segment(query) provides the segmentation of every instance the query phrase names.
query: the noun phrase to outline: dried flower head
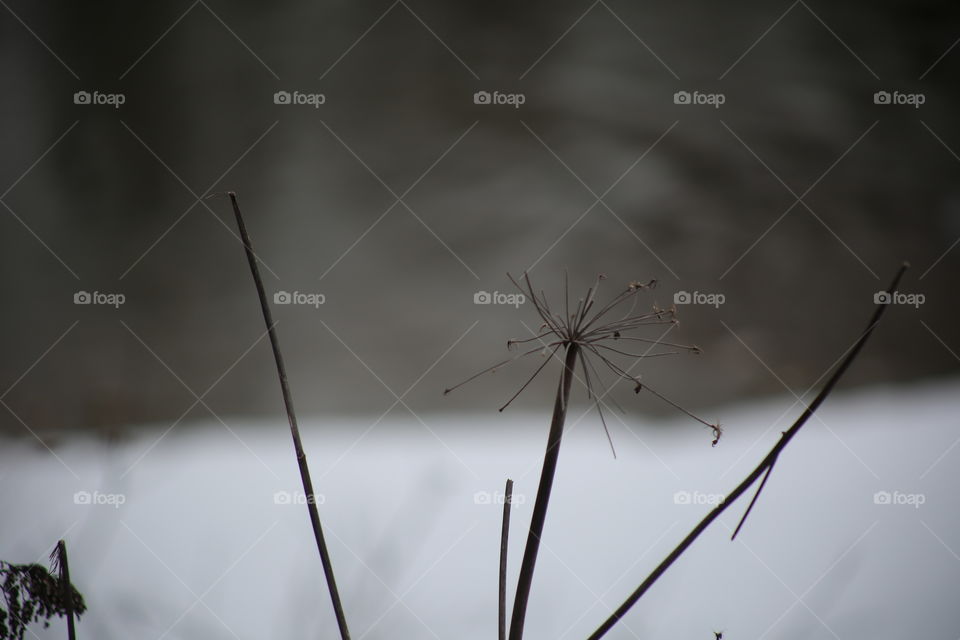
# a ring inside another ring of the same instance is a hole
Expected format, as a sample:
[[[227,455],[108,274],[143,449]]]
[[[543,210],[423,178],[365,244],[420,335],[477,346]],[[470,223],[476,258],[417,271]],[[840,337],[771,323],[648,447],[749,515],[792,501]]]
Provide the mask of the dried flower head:
[[[630,282],[625,289],[602,306],[595,304],[600,282],[606,278],[601,274],[571,311],[568,282],[565,274],[563,314],[552,309],[543,290],[536,291],[525,272],[522,285],[508,274],[511,281],[533,304],[542,322],[532,337],[507,341],[507,349],[517,349],[519,345],[538,344],[535,348],[526,350],[481,371],[460,383],[445,390],[445,394],[487,373],[491,373],[512,362],[537,353],[547,356],[527,380],[499,410],[503,411],[522,393],[554,357],[561,348],[577,347],[581,376],[576,376],[586,389],[588,399],[594,402],[612,450],[613,445],[603,412],[604,399],[618,380],[626,380],[633,384],[636,393],[646,390],[712,430],[715,447],[722,432],[719,424],[709,424],[648,386],[633,369],[643,359],[673,355],[683,352],[700,354],[698,346],[667,342],[662,339],[678,323],[675,306],[664,309],[654,305],[649,311],[637,312],[638,295],[656,287],[656,280]],[[652,325],[668,325],[667,329],[656,339],[629,334]],[[606,383],[601,372],[614,377],[613,383]],[[611,398],[615,407],[622,410]]]

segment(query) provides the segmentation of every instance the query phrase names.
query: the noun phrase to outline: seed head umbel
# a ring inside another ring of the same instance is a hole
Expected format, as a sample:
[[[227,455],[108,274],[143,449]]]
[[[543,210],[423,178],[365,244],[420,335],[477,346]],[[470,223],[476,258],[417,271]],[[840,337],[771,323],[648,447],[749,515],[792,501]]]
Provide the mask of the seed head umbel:
[[[595,405],[612,451],[613,444],[605,418],[606,399],[615,384],[623,380],[628,381],[638,394],[643,389],[712,430],[714,447],[718,442],[722,431],[720,425],[706,422],[650,387],[635,370],[643,360],[686,353],[700,354],[700,347],[663,340],[679,324],[674,304],[665,309],[653,304],[644,310],[639,303],[640,297],[656,287],[657,280],[629,282],[626,287],[604,304],[597,303],[600,284],[607,278],[601,273],[583,296],[571,306],[568,278],[564,274],[564,294],[562,305],[551,305],[544,291],[535,289],[528,274],[524,273],[520,282],[507,274],[513,285],[531,301],[542,323],[529,337],[507,340],[507,348],[516,354],[477,373],[458,384],[445,390],[446,394],[487,373],[492,373],[513,362],[539,353],[544,360],[499,410],[507,408],[554,359],[563,366],[563,360],[556,352],[577,346],[577,365],[574,377],[586,390],[587,398]],[[659,334],[653,337],[638,334],[653,327],[661,327]],[[610,403],[622,413],[622,408],[610,397]]]

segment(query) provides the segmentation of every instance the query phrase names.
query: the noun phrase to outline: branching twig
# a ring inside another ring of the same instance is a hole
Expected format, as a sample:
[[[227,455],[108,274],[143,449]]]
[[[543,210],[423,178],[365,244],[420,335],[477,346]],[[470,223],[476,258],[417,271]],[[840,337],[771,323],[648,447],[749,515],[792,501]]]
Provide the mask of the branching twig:
[[[506,640],[506,598],[507,560],[509,533],[510,514],[512,506],[513,479],[507,479],[505,489],[500,549],[498,609],[498,640]]]
[[[268,332],[278,372],[283,399],[287,415],[312,526],[342,640],[349,640],[350,636],[336,583],[330,556],[325,542],[306,456],[303,449],[285,369],[272,316],[254,251],[242,217],[235,193],[228,192],[234,210],[241,237],[258,294],[261,308]]]
[[[711,523],[716,519],[756,482],[761,475],[769,474],[782,451],[829,394],[857,356],[877,325],[888,305],[879,304],[866,328],[813,401],[790,428],[782,434],[781,438],[760,463],[723,501],[707,514],[679,544],[653,571],[627,599],[598,628],[587,640],[597,640],[605,635],[684,552]],[[898,271],[887,291],[892,294],[908,266],[905,262]],[[750,504],[751,509],[760,491]]]
[[[731,541],[735,540],[737,535],[747,519],[765,486],[773,470],[776,463],[776,457],[769,463],[756,492],[748,505],[748,506],[731,536]]]

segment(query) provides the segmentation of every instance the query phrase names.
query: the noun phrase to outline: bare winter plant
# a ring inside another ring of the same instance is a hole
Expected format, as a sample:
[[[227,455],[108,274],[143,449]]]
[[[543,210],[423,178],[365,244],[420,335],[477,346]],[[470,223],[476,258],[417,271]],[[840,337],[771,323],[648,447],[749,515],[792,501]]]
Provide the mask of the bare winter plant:
[[[697,347],[662,340],[677,323],[674,308],[664,309],[653,306],[651,311],[636,312],[638,294],[652,288],[656,282],[633,282],[601,307],[595,303],[602,275],[571,310],[567,281],[561,314],[552,309],[543,291],[536,291],[526,273],[522,285],[511,277],[511,281],[532,303],[543,324],[527,338],[508,341],[507,346],[520,352],[445,390],[446,393],[510,363],[540,352],[545,360],[499,410],[503,411],[518,397],[554,358],[563,363],[533,513],[521,565],[509,629],[506,624],[506,575],[512,481],[507,480],[500,546],[498,628],[500,639],[521,640],[534,571],[556,471],[573,380],[577,377],[586,389],[588,399],[595,404],[611,448],[613,444],[604,415],[605,398],[616,383],[625,380],[632,384],[636,393],[649,392],[709,428],[716,446],[722,433],[720,425],[706,422],[655,390],[632,371],[642,360],[684,352],[700,353]],[[760,479],[760,483],[732,536],[737,535],[758,499],[783,450],[831,392],[862,349],[887,308],[879,303],[867,326],[817,395],[753,471],[711,510],[587,640],[598,640],[614,627],[664,573],[720,515]],[[234,192],[230,196],[271,342],[311,520],[342,640],[348,640],[349,634],[329,555],[323,535],[307,463],[300,438],[285,369],[257,261]],[[78,592],[68,608],[62,606],[61,580],[52,589],[43,586],[50,575],[39,565],[16,566],[0,564],[7,578],[2,589],[12,612],[8,591],[35,584],[57,594],[59,610],[47,600],[41,609],[24,609],[17,599],[17,614],[49,615],[84,611]],[[668,325],[658,338],[634,335],[649,325]],[[894,292],[908,265],[904,262],[886,291]],[[59,566],[68,583],[65,553]],[[4,612],[0,609],[0,630],[6,632]],[[23,637],[22,628],[19,635],[0,635],[0,640]],[[614,377],[608,385],[602,374]],[[713,631],[716,638],[722,638],[724,632]],[[637,353],[638,344],[647,348]]]
[[[445,393],[513,361],[539,352],[549,356],[500,410],[509,405],[563,348],[563,366],[552,417],[545,456],[518,582],[508,640],[521,640],[532,580],[557,463],[572,381],[579,361],[588,396],[595,403],[605,429],[601,402],[609,390],[603,386],[598,368],[591,360],[596,359],[619,380],[627,380],[635,384],[635,392],[646,390],[712,429],[715,446],[722,432],[719,424],[707,423],[652,389],[627,367],[616,363],[612,358],[616,354],[638,360],[677,352],[650,352],[656,347],[663,345],[698,353],[697,347],[663,342],[662,337],[655,339],[624,334],[651,324],[675,324],[674,309],[663,310],[655,307],[652,312],[634,314],[637,293],[653,286],[654,282],[643,284],[635,282],[591,315],[601,276],[583,299],[579,300],[572,314],[569,310],[569,293],[566,289],[562,315],[553,312],[542,290],[538,295],[525,273],[523,286],[510,279],[532,302],[543,323],[532,338],[508,341],[508,349],[524,343],[539,342],[539,346],[522,352],[474,375]],[[852,346],[813,401],[750,474],[695,526],[692,530],[587,640],[599,640],[636,604],[643,595],[713,522],[759,479],[760,483],[731,537],[736,537],[755,504],[781,453],[830,393],[857,356],[876,327],[887,307],[879,303],[865,329]],[[504,638],[506,540],[509,520],[505,511],[501,542],[500,590],[500,637]],[[609,320],[609,313],[632,298],[635,304],[619,319]],[[635,353],[620,347],[622,342],[639,342],[650,345],[644,353]],[[908,266],[904,262],[886,291],[889,295],[895,290]],[[724,633],[714,631],[715,636],[720,639]]]
[[[65,543],[61,539],[50,555],[52,571],[37,563],[18,565],[0,561],[0,587],[4,600],[0,612],[0,640],[23,640],[29,624],[43,620],[43,627],[49,627],[52,616],[66,617],[68,624],[68,638],[75,639],[74,618],[87,610],[82,596],[70,582]]]
[[[537,343],[536,348],[524,349],[514,357],[487,368],[446,391],[447,393],[486,373],[490,373],[515,360],[538,353],[546,354],[544,361],[500,410],[504,409],[525,390],[560,350],[564,349],[563,366],[554,407],[543,464],[525,549],[522,560],[509,631],[509,640],[521,640],[532,581],[560,452],[571,387],[579,363],[588,398],[594,402],[609,442],[613,446],[603,413],[603,399],[610,392],[601,375],[601,367],[616,380],[625,380],[633,384],[636,392],[647,390],[711,429],[715,445],[721,434],[720,425],[703,421],[651,388],[632,369],[643,359],[675,354],[681,351],[700,353],[696,346],[664,342],[662,338],[676,325],[675,308],[661,309],[654,306],[651,311],[637,312],[637,295],[654,287],[656,282],[631,282],[623,291],[601,306],[596,306],[599,285],[604,276],[600,275],[571,313],[568,286],[566,280],[562,313],[553,311],[543,291],[534,290],[528,274],[524,274],[522,285],[509,276],[514,285],[530,299],[542,323],[533,337],[508,341],[508,348]],[[657,338],[637,336],[632,333],[652,325],[668,325],[667,331]],[[637,342],[647,346],[643,352],[630,351]],[[630,358],[632,365],[620,364],[619,358]],[[660,347],[672,347],[673,351],[654,350]]]

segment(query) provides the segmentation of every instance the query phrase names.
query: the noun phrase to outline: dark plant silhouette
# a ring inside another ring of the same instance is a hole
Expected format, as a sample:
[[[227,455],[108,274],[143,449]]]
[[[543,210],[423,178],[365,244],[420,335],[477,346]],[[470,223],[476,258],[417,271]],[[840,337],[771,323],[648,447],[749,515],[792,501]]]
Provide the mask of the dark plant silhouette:
[[[721,434],[720,425],[707,423],[652,389],[633,372],[635,365],[643,359],[675,354],[681,351],[699,353],[697,346],[663,342],[663,338],[676,323],[675,309],[654,308],[647,312],[636,313],[637,295],[654,287],[656,282],[632,282],[610,301],[595,309],[597,292],[604,276],[600,275],[571,313],[568,287],[566,281],[562,315],[552,309],[544,293],[535,291],[528,274],[524,274],[522,285],[509,276],[514,285],[529,298],[543,323],[531,338],[507,341],[509,350],[523,344],[538,343],[535,347],[485,369],[444,392],[449,392],[478,377],[524,357],[541,352],[548,356],[513,396],[501,407],[501,411],[512,403],[557,354],[560,349],[564,349],[563,366],[552,417],[546,450],[525,550],[522,560],[509,631],[509,640],[521,640],[533,576],[559,456],[571,387],[579,363],[588,398],[595,404],[612,450],[613,445],[603,412],[603,400],[616,380],[627,380],[635,386],[635,391],[647,390],[712,429],[714,445]],[[670,325],[667,331],[656,339],[631,334],[650,325]],[[614,376],[614,383],[607,385],[601,375],[601,369]],[[647,345],[646,350],[639,353],[629,350],[638,343]],[[653,351],[662,346],[673,347],[674,351]],[[615,310],[629,302],[629,308],[619,313]],[[634,361],[629,365],[619,363],[622,357]]]
[[[43,627],[49,627],[52,616],[67,617],[70,637],[74,639],[73,616],[78,616],[86,610],[82,595],[70,584],[66,567],[65,545],[61,540],[51,555],[52,573],[39,563],[17,565],[0,560],[0,588],[3,594],[3,605],[0,609],[0,640],[23,640],[29,624],[43,620]]]
[[[507,558],[510,516],[512,504],[513,479],[507,479],[505,484],[503,514],[501,532],[498,593],[498,640],[506,640],[506,606]]]
[[[663,335],[655,339],[624,334],[652,324],[675,324],[674,309],[655,309],[648,313],[634,314],[637,293],[656,284],[632,282],[625,290],[590,315],[601,276],[583,299],[579,300],[572,314],[569,310],[569,294],[565,293],[563,315],[553,312],[542,290],[538,295],[525,273],[523,286],[511,279],[520,290],[528,295],[543,323],[531,338],[508,341],[508,349],[524,343],[539,342],[539,347],[522,352],[474,375],[445,393],[513,361],[542,351],[549,356],[501,409],[509,405],[563,348],[563,368],[557,393],[540,480],[518,582],[509,634],[509,640],[521,640],[530,589],[558,459],[572,381],[579,361],[588,396],[595,403],[606,430],[601,402],[610,390],[601,379],[595,359],[619,379],[635,383],[635,392],[648,391],[712,429],[714,447],[722,434],[720,425],[705,422],[654,390],[631,371],[638,360],[677,352],[650,352],[657,346],[666,345],[696,353],[700,351],[695,347],[662,342]],[[878,324],[888,305],[878,304],[866,328],[847,353],[816,397],[750,474],[727,495],[725,500],[713,508],[587,640],[600,640],[690,546],[708,526],[759,480],[759,485],[732,536],[736,536],[749,515],[784,449],[826,398],[858,355]],[[506,513],[501,541],[501,611],[504,607],[503,579],[507,530]],[[611,321],[609,317],[614,308],[632,298],[634,304],[621,318]],[[619,346],[625,342],[641,342],[650,345],[644,353],[630,352]],[[886,291],[893,293],[909,265],[904,262]],[[613,360],[617,355],[634,359],[634,365],[624,366]],[[723,637],[723,632],[713,631],[718,640]],[[501,638],[504,632],[501,614]]]
[[[781,453],[830,393],[860,352],[875,329],[887,308],[888,304],[878,304],[864,330],[847,353],[813,401],[805,409],[791,427],[786,431],[753,471],[726,496],[724,500],[708,513],[607,619],[589,636],[588,640],[599,640],[636,604],[643,595],[692,544],[702,532],[743,494],[762,476],[760,483],[732,536],[736,536],[756,503]],[[909,264],[904,262],[885,291],[890,295],[895,291]]]
[[[272,315],[258,266],[258,259],[254,251],[234,192],[228,192],[257,292],[263,317],[266,325],[273,352],[295,452],[312,527],[333,608],[342,640],[349,640],[350,636],[334,573],[331,559],[325,540],[317,506],[314,490],[305,452],[303,448],[285,368]]]
[[[561,314],[552,309],[543,291],[536,291],[526,273],[522,285],[510,277],[514,285],[530,299],[542,323],[528,338],[507,341],[507,348],[521,351],[444,391],[449,392],[486,373],[539,352],[546,358],[500,409],[508,407],[555,358],[563,363],[549,430],[545,454],[513,604],[510,626],[506,628],[506,566],[512,481],[507,481],[500,546],[498,631],[500,639],[522,640],[532,581],[556,471],[573,380],[578,377],[597,410],[611,447],[613,443],[604,416],[605,397],[620,380],[630,381],[636,393],[649,392],[710,429],[715,447],[722,434],[721,426],[704,421],[649,386],[633,369],[644,359],[700,350],[696,347],[662,340],[677,323],[674,307],[635,313],[638,294],[655,286],[655,282],[633,282],[603,306],[595,305],[601,275],[571,311],[567,281]],[[597,640],[604,636],[712,523],[759,480],[759,485],[732,537],[736,536],[758,499],[783,450],[822,403],[858,355],[886,310],[886,305],[878,305],[867,326],[810,405],[756,467],[719,505],[712,509],[588,639]],[[349,634],[316,506],[306,457],[302,447],[279,345],[257,262],[235,195],[229,193],[270,337],[310,515],[341,637],[348,640]],[[6,566],[4,589],[8,607],[18,621],[82,612],[83,600],[72,601],[73,590],[68,591],[40,565]],[[24,585],[30,585],[29,594],[40,592],[62,600],[59,609],[48,599],[25,607],[19,594]],[[670,325],[659,337],[651,338],[633,334],[649,325]],[[894,292],[907,267],[905,262],[886,291]],[[65,552],[59,566],[68,585]],[[2,636],[23,640],[23,622],[18,635]],[[629,301],[631,305],[624,313],[616,310]],[[613,375],[613,382],[607,383],[602,374]],[[0,624],[10,617],[1,610]],[[647,345],[645,350],[635,351],[637,343]],[[62,605],[63,598],[70,597],[69,606]],[[718,640],[723,637],[723,632],[713,631]],[[533,349],[519,346],[537,344]],[[53,580],[52,587],[43,580]]]

